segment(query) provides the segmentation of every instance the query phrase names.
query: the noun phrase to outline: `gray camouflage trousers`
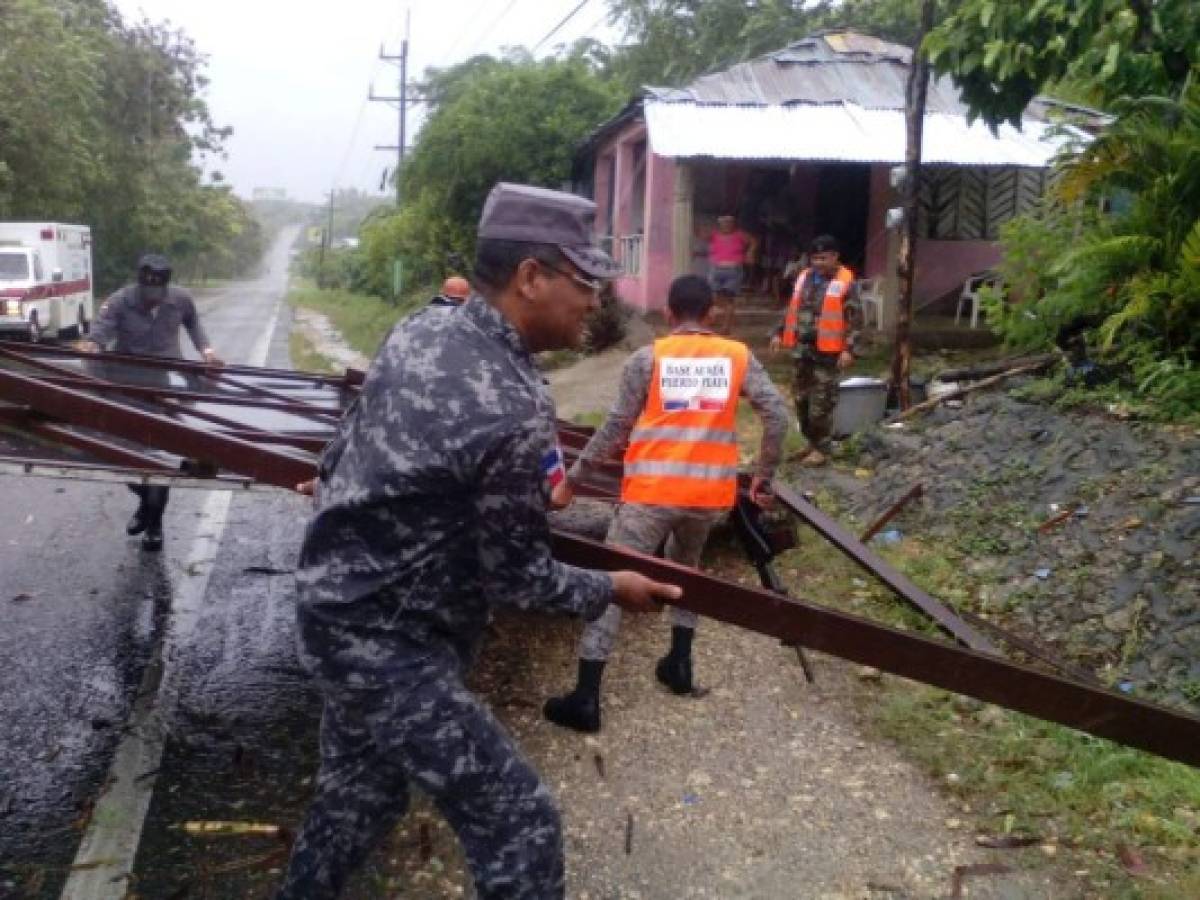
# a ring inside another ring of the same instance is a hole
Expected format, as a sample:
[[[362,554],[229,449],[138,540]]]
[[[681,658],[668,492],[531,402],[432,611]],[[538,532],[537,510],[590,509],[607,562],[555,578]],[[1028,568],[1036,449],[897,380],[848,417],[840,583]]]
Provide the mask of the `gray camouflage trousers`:
[[[692,567],[698,566],[711,527],[729,511],[722,509],[688,508],[634,504],[621,504],[618,508],[606,537],[606,543],[629,548],[649,555],[655,554],[665,539],[665,558]],[[598,661],[607,660],[614,646],[622,618],[622,609],[616,604],[611,602],[602,615],[585,626],[580,642],[578,654],[580,659]],[[696,628],[698,616],[690,611],[672,607],[671,612],[672,626]]]
[[[800,428],[810,444],[827,456],[831,451],[831,437],[834,412],[838,401],[838,390],[839,374],[836,355],[816,354],[817,358],[807,356],[797,359],[793,383],[793,391]]]
[[[338,897],[349,877],[377,843],[388,835],[409,807],[409,784],[416,785],[432,800],[461,840],[480,900],[539,900],[565,896],[561,819],[549,790],[481,700],[463,686],[459,667],[434,662],[401,686],[378,691],[333,693],[327,690],[320,734],[321,764],[314,797],[294,847],[280,900],[324,900]]]

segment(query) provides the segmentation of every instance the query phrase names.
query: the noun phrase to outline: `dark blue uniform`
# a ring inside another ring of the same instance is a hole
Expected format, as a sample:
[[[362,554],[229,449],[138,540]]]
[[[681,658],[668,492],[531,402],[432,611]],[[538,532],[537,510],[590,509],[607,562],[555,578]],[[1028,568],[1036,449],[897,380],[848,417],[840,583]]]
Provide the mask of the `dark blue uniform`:
[[[560,474],[552,401],[519,334],[495,308],[475,296],[455,315],[415,315],[395,329],[371,366],[360,398],[323,456],[315,517],[307,530],[298,571],[299,654],[325,695],[318,790],[297,841],[281,898],[337,897],[349,874],[407,809],[409,784],[430,795],[462,841],[480,898],[551,898],[564,896],[560,816],[546,787],[484,704],[463,686],[463,674],[497,602],[596,618],[612,599],[609,576],[561,564],[551,558],[546,512],[552,478]]]

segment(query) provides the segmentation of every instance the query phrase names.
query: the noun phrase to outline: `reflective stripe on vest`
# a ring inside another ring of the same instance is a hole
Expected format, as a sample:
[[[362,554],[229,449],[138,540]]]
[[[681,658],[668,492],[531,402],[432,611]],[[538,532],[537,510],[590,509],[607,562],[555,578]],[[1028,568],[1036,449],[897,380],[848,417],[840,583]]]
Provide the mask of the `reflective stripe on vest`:
[[[728,508],[736,498],[738,455],[736,427],[736,410],[750,355],[744,344],[710,333],[678,333],[655,342],[651,381],[646,404],[629,440],[622,486],[622,501],[662,506]]]
[[[624,470],[626,475],[642,475],[669,476],[716,481],[735,478],[739,472],[737,466],[720,466],[678,462],[642,461],[641,462],[627,463]]]
[[[639,442],[657,440],[688,442],[700,442],[737,444],[736,434],[716,429],[698,428],[659,427],[655,428],[640,428],[633,431],[630,442]]]
[[[827,353],[839,353],[847,349],[844,304],[853,284],[853,274],[847,267],[839,267],[838,273],[829,281],[824,294],[816,328],[816,350]],[[799,339],[799,314],[802,303],[803,292],[811,269],[805,269],[801,274],[786,312],[781,343],[786,348],[795,348]]]

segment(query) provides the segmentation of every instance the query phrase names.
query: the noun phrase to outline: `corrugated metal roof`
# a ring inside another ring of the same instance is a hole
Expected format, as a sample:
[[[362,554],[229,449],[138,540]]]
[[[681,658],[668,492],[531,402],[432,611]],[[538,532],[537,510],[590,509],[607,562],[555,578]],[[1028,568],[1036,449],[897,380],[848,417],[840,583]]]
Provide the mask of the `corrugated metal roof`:
[[[906,137],[904,112],[896,109],[867,109],[855,104],[749,106],[645,100],[644,111],[652,151],[666,157],[704,157],[732,159],[836,161],[899,164],[904,162]],[[928,164],[1045,167],[1059,150],[1074,140],[1088,140],[1084,131],[1058,128],[1043,122],[1026,121],[1023,130],[1002,124],[994,134],[981,120],[969,126],[964,116],[932,111],[925,116],[922,159]]]
[[[721,72],[699,77],[683,88],[646,88],[648,99],[705,103],[768,105],[850,102],[867,109],[903,109],[911,54],[909,48],[855,32],[842,31],[814,34],[775,52],[734,66]],[[965,115],[966,109],[951,79],[931,78],[926,107],[930,111]]]

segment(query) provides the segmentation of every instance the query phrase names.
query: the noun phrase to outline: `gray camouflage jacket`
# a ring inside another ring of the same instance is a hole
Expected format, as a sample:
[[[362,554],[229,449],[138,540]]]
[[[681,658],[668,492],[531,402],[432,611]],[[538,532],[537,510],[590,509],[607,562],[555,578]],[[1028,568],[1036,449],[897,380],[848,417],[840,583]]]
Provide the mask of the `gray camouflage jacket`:
[[[556,439],[554,407],[537,368],[518,333],[497,309],[475,296],[454,315],[415,315],[395,328],[374,359],[357,402],[322,457],[316,514],[307,528],[297,572],[301,658],[318,678],[352,687],[377,687],[435,655],[469,656],[488,621],[490,606],[500,603],[596,618],[612,599],[611,579],[605,574],[561,564],[551,557],[546,513],[552,481],[564,476]]]

